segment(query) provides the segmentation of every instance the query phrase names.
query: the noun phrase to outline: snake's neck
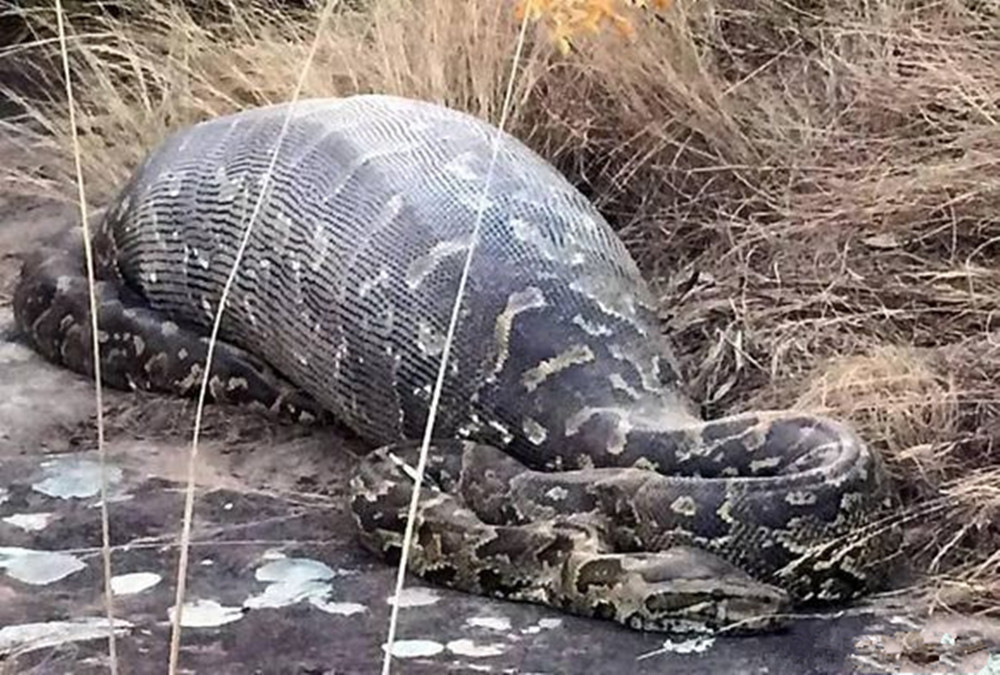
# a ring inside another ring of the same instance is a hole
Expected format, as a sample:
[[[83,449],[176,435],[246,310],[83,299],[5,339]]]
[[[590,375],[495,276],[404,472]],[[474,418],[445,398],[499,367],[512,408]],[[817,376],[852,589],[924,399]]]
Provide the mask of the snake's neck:
[[[555,469],[587,468],[593,466],[632,466],[663,471],[674,467],[676,458],[700,443],[699,435],[705,424],[692,410],[689,401],[677,391],[667,390],[657,395],[650,395],[625,403],[610,401],[581,406],[565,418],[561,435],[556,435],[546,454],[546,468]]]
[[[462,435],[498,444],[530,466],[547,469],[568,469],[599,465],[631,465],[653,445],[673,446],[677,431],[702,425],[692,401],[684,394],[670,349],[662,340],[620,333],[605,340],[582,340],[570,328],[548,324],[536,342],[537,349],[512,349],[504,368],[483,390],[476,405],[480,410]],[[531,344],[523,331],[518,337],[522,345]],[[523,322],[520,329],[531,328]]]

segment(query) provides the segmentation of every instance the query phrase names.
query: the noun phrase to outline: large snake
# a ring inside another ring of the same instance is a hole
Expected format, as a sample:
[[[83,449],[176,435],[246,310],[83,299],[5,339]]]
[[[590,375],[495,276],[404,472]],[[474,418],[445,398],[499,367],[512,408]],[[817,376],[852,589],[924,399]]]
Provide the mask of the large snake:
[[[430,581],[473,593],[537,603],[646,630],[766,630],[782,624],[783,612],[802,602],[847,600],[882,586],[901,533],[882,523],[895,501],[880,459],[850,428],[831,419],[789,412],[748,413],[704,422],[685,398],[671,350],[658,327],[653,298],[630,255],[605,219],[562,175],[519,141],[472,116],[432,104],[388,96],[369,95],[268,106],[210,120],[174,133],[148,156],[117,196],[94,232],[103,380],[110,386],[194,396],[200,384],[211,321],[261,189],[267,189],[225,310],[211,380],[210,401],[259,404],[285,414],[332,415],[378,449],[364,458],[351,482],[351,507],[366,547],[398,560],[417,458],[452,306],[476,218],[482,218],[446,376],[414,529],[409,570]],[[79,236],[42,246],[25,260],[14,301],[17,324],[40,354],[77,372],[92,374],[87,286]]]

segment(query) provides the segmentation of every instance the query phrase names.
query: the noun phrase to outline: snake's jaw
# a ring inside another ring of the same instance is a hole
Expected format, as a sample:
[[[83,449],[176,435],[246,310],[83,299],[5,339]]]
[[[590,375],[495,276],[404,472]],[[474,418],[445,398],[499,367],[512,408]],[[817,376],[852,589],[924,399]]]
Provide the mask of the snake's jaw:
[[[684,579],[660,583],[661,588],[650,590],[646,595],[639,610],[633,613],[626,622],[633,627],[644,630],[677,633],[717,631],[733,634],[754,633],[776,630],[784,626],[786,615],[792,603],[789,595],[776,587],[758,582],[744,575],[728,579]]]
[[[791,596],[784,591],[754,578],[734,565],[706,550],[688,546],[677,546],[660,552],[608,553],[578,551],[570,554],[563,567],[559,597],[568,600],[564,608],[580,614],[612,619],[633,629],[674,634],[726,632],[735,634],[761,632],[780,628],[792,603]]]
[[[672,633],[710,632],[719,631],[736,634],[761,632],[778,629],[784,624],[784,616],[792,606],[792,597],[783,590],[755,579],[741,569],[706,550],[687,546],[678,546],[656,553],[621,555],[621,574],[615,594],[619,596],[620,607],[629,608],[619,616],[619,621],[636,629]]]
[[[722,624],[719,628],[728,634],[756,633],[777,630],[787,625],[789,612],[792,608],[791,595],[776,587],[756,582],[741,584],[728,596],[719,601]]]

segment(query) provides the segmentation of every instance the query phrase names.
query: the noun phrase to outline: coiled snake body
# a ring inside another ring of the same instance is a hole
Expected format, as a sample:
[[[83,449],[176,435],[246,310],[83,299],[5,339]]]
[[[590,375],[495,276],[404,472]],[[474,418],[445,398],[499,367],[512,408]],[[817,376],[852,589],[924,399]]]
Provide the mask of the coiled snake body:
[[[456,290],[477,213],[483,216],[447,373],[417,519],[409,569],[427,580],[475,593],[538,603],[647,630],[729,629],[764,630],[779,624],[780,612],[798,601],[847,599],[879,586],[885,580],[884,554],[896,547],[899,532],[877,524],[893,496],[878,457],[847,427],[829,419],[790,413],[753,413],[701,421],[683,396],[671,350],[658,331],[653,299],[635,264],[606,221],[556,170],[512,137],[502,134],[487,192],[495,129],[471,116],[428,103],[377,95],[297,102],[269,177],[265,180],[288,108],[281,104],[210,120],[176,133],[148,156],[108,209],[95,234],[102,366],[107,385],[195,396],[200,383],[208,330],[260,189],[268,190],[227,303],[212,375],[211,401],[255,403],[290,414],[332,414],[376,447],[352,479],[351,507],[365,545],[391,558],[398,556],[418,451]],[[26,259],[13,304],[18,325],[39,353],[80,373],[92,373],[86,282],[79,239],[41,248]]]

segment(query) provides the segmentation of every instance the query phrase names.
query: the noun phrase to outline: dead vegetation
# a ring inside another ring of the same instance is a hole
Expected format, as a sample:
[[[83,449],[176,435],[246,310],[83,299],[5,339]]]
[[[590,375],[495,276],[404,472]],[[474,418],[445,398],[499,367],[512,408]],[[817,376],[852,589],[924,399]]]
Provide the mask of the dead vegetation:
[[[518,81],[511,130],[564,170],[615,224],[662,297],[664,326],[673,332],[694,393],[710,416],[755,407],[798,406],[851,419],[887,457],[911,510],[928,512],[912,522],[908,547],[919,569],[934,573],[922,586],[931,605],[993,614],[1000,610],[1000,408],[1000,338],[994,317],[1000,306],[1000,7],[992,0],[769,1],[679,0],[658,18],[638,15],[631,40],[610,31],[578,40],[576,52],[562,56],[542,34],[531,30]],[[312,10],[225,2],[195,18],[179,4],[154,0],[124,18],[71,14],[72,44],[87,185],[94,206],[102,204],[142,155],[170,129],[211,115],[286,98],[292,90],[316,21]],[[512,1],[369,0],[344,4],[320,39],[317,61],[306,82],[305,97],[383,91],[431,99],[497,120],[518,28]],[[72,162],[51,29],[54,16],[45,8],[26,17],[34,37],[2,53],[52,97],[25,100],[26,116],[5,125],[5,132],[50,151],[57,160],[34,167],[0,167],[7,189],[73,198]]]

